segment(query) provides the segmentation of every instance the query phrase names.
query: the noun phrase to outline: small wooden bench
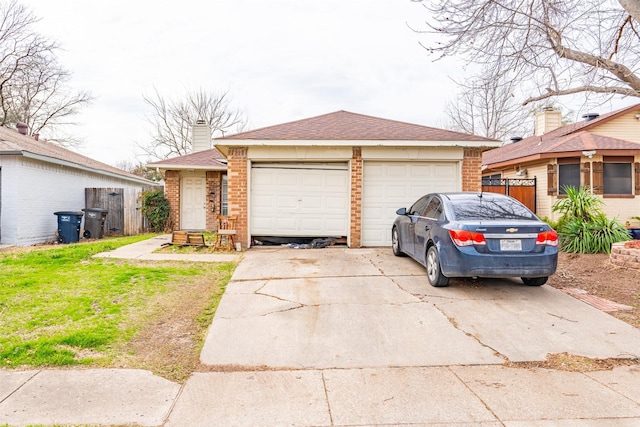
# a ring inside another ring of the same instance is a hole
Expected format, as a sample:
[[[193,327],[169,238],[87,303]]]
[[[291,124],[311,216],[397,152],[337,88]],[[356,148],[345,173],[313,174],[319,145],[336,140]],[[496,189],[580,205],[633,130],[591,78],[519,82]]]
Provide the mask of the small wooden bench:
[[[192,246],[206,246],[205,238],[203,233],[192,233],[184,231],[173,231],[172,236],[171,242],[166,244],[167,245]]]

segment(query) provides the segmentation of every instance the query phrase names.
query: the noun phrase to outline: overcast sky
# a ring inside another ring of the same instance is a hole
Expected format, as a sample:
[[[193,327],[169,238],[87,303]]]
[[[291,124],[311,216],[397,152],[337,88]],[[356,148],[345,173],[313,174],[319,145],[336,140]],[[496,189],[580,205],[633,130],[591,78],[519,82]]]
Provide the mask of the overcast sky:
[[[143,100],[143,95],[152,96],[155,89],[166,99],[184,99],[187,92],[201,89],[213,93],[228,92],[234,107],[244,112],[252,129],[289,122],[341,110],[436,127],[445,127],[446,117],[443,112],[447,100],[454,98],[457,89],[452,80],[465,76],[458,62],[449,59],[435,62],[418,43],[425,38],[408,27],[422,29],[427,13],[421,4],[405,0],[154,0],[115,0],[99,2],[83,0],[21,0],[40,19],[36,30],[60,44],[59,58],[62,65],[73,73],[72,88],[90,92],[96,99],[78,118],[75,135],[86,142],[80,152],[105,163],[147,161],[134,143],[145,144],[151,135],[146,117],[152,113]],[[627,100],[608,106],[615,109],[638,101]],[[597,112],[606,113],[604,105]]]
[[[445,119],[442,112],[446,99],[456,89],[449,76],[458,70],[453,62],[433,62],[419,43],[422,38],[408,27],[420,27],[424,21],[424,7],[408,0],[212,0],[153,1],[141,0],[97,2],[82,0],[24,0],[24,4],[40,19],[37,30],[60,44],[59,61],[73,73],[72,88],[89,91],[97,99],[77,118],[81,125],[75,131],[86,143],[81,149],[84,154],[110,164],[126,159],[133,160],[140,154],[133,143],[149,141],[150,130],[144,116],[152,113],[143,101],[143,95],[153,95],[154,88],[167,98],[182,99],[187,90],[228,91],[234,106],[245,112],[251,129],[278,124],[341,110],[438,127],[442,127]]]

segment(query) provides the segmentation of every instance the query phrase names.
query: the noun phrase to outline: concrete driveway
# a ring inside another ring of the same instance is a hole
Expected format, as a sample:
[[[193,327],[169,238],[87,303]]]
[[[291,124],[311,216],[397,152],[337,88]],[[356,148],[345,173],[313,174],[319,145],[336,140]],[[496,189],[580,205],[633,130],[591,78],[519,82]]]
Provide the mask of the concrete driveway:
[[[452,280],[450,288],[433,288],[428,285],[423,268],[408,258],[395,258],[389,249],[303,249],[263,248],[246,251],[220,303],[200,357],[212,372],[195,373],[185,385],[164,427],[195,426],[388,426],[393,425],[486,426],[628,426],[640,424],[640,369],[637,365],[590,373],[504,367],[504,361],[543,360],[547,353],[565,352],[599,358],[640,355],[640,331],[550,287],[526,287],[517,280]]]
[[[596,358],[623,357],[640,354],[640,331],[608,315],[549,286],[531,287],[523,285],[519,279],[452,280],[448,288],[433,288],[428,284],[423,267],[410,259],[394,257],[389,249],[356,249],[334,248],[303,250],[274,248],[246,252],[221,301],[201,355],[201,361],[208,365],[241,365],[247,367],[300,368],[364,368],[368,367],[502,364],[507,360],[515,362],[545,360],[547,354],[564,352]]]

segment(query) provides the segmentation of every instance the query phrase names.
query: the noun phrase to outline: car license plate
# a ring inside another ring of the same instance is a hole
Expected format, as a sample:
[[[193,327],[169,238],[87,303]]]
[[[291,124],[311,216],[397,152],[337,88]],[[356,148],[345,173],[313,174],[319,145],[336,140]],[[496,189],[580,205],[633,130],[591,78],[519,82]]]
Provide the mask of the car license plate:
[[[521,251],[522,249],[522,245],[521,240],[517,239],[501,239],[500,242],[500,247],[501,251]]]

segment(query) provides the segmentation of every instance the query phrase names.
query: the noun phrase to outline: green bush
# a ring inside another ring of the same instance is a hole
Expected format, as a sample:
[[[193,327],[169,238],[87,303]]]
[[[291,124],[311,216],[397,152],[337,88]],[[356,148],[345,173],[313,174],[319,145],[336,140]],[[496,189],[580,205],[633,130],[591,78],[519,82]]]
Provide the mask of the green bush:
[[[625,227],[616,219],[608,219],[602,211],[603,201],[585,188],[565,187],[567,197],[557,201],[551,209],[555,212],[559,212],[563,214],[557,222],[557,228],[560,238],[560,249],[565,252],[576,253],[610,253],[612,243],[629,240],[630,237]]]
[[[565,219],[578,218],[587,222],[593,219],[601,213],[604,202],[597,196],[591,193],[587,188],[583,187],[579,189],[571,186],[564,187],[566,194],[566,198],[559,199],[553,206],[552,209],[555,212],[560,212]]]
[[[559,229],[558,228],[558,222],[554,221],[546,216],[540,220],[546,222],[549,226],[555,230]]]
[[[163,232],[167,227],[170,215],[170,207],[169,202],[165,197],[163,189],[156,190],[151,190],[143,191],[141,195],[142,207],[142,213],[147,219],[151,231],[156,232]]]
[[[567,221],[559,231],[560,237],[560,249],[565,252],[576,253],[610,253],[612,244],[617,242],[629,240],[629,234],[625,227],[618,221],[614,219],[607,219],[603,213],[588,222],[578,218],[573,218]]]

